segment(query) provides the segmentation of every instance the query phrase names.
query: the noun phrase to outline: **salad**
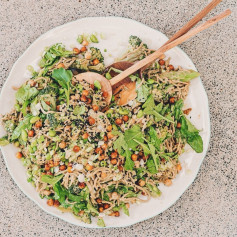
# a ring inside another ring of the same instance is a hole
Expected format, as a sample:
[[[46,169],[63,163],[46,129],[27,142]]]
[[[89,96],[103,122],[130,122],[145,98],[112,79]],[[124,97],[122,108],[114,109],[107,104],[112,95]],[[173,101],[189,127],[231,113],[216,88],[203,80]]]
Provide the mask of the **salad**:
[[[161,195],[158,184],[163,183],[167,186],[172,185],[172,181],[182,168],[178,158],[184,151],[185,144],[189,144],[193,150],[200,154],[203,150],[203,142],[199,132],[186,117],[192,109],[183,110],[184,101],[188,93],[190,80],[199,76],[198,72],[191,70],[185,70],[180,67],[175,68],[164,56],[155,62],[139,75],[130,75],[131,80],[136,82],[137,97],[125,106],[119,106],[114,96],[110,105],[106,104],[107,91],[101,91],[101,84],[97,81],[91,85],[84,81],[78,81],[76,75],[83,72],[91,71],[103,74],[109,81],[112,77],[111,70],[120,73],[118,69],[112,68],[106,70],[102,53],[98,48],[89,46],[90,43],[99,43],[96,35],[80,35],[77,40],[82,47],[68,50],[60,43],[50,46],[45,50],[39,63],[40,70],[36,71],[30,65],[28,69],[32,72],[32,77],[16,90],[16,103],[11,112],[2,116],[2,121],[6,131],[6,135],[0,139],[1,146],[12,143],[19,148],[16,156],[26,168],[27,181],[33,185],[41,198],[47,200],[47,204],[63,210],[67,209],[83,222],[91,223],[93,217],[97,217],[97,224],[101,227],[105,226],[103,216],[119,217],[122,211],[129,216],[129,206],[135,203],[147,202],[151,197],[155,198]],[[136,62],[154,52],[136,36],[130,36],[128,51],[118,61]]]

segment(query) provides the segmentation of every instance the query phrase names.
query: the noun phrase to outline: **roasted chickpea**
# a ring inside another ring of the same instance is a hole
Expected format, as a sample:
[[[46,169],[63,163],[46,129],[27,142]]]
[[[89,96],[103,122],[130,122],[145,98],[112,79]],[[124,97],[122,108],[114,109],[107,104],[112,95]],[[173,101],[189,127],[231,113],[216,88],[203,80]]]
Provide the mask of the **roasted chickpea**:
[[[116,158],[111,159],[110,161],[112,165],[116,165],[118,161]]]
[[[146,185],[144,184],[146,184],[144,180],[140,179],[138,182],[138,185],[142,187]]]
[[[182,125],[181,124],[180,122],[177,122],[177,126],[175,126],[179,129],[180,129]]]
[[[106,150],[108,146],[105,142],[102,146],[101,144],[101,148],[104,150]]]
[[[118,153],[116,152],[112,152],[110,156],[112,157],[110,158],[117,158],[118,157]]]
[[[87,90],[83,90],[82,93],[82,95],[87,96],[89,95],[89,91]]]
[[[103,154],[101,154],[98,159],[100,160],[100,161],[105,159],[105,155]]]
[[[87,40],[83,40],[82,45],[84,46],[88,46],[89,42]]]
[[[131,158],[134,162],[135,161],[138,159],[138,155],[136,154],[132,154]]]
[[[161,59],[158,61],[161,66],[165,65],[165,61],[162,59]]]
[[[20,159],[21,157],[22,159],[22,155],[23,156],[21,152],[17,152],[16,154],[16,158]]]
[[[91,171],[94,167],[92,165],[88,164],[86,164],[86,168],[85,166],[86,170]]]
[[[66,147],[66,143],[67,142],[63,141],[59,143],[59,147],[62,149],[64,149]]]
[[[176,103],[175,102],[175,98],[174,97],[170,97],[169,99],[169,103],[172,104]]]
[[[62,171],[66,170],[66,166],[64,165],[60,165],[59,170]]]
[[[84,189],[86,185],[85,184],[84,182],[79,182],[78,186],[79,186],[80,189]]]
[[[100,213],[104,211],[104,209],[101,205],[98,209],[98,210]]]
[[[57,105],[56,108],[57,111],[60,111],[60,105]]]
[[[95,150],[95,153],[98,154],[102,154],[103,152],[101,147],[97,147]]]
[[[128,115],[124,115],[122,118],[124,122],[127,122],[129,120],[129,116]]]
[[[94,90],[95,87],[94,84],[90,84],[90,88]]]
[[[59,63],[57,66],[58,70],[60,68],[65,68],[65,65],[63,63]]]
[[[36,81],[32,80],[29,80],[29,83],[31,87],[34,87],[36,85]]]
[[[98,198],[97,197],[96,201],[98,204],[102,203],[102,199]]]
[[[123,123],[122,119],[118,118],[115,120],[115,122],[117,125],[121,125]]]
[[[73,151],[75,152],[79,152],[80,151],[80,147],[76,145],[73,147]]]
[[[179,172],[183,169],[182,168],[181,164],[177,164],[177,166],[176,167],[178,172]]]
[[[81,52],[85,52],[87,49],[85,46],[80,49]]]
[[[172,180],[170,179],[166,179],[164,182],[165,185],[167,186],[171,186],[172,184]]]
[[[118,168],[121,173],[123,170],[123,166],[119,165]]]
[[[28,132],[28,136],[31,137],[35,136],[34,135],[34,131],[33,130],[29,130]]]
[[[44,166],[45,171],[49,171],[50,170],[50,166],[47,164],[45,164],[45,168]]]
[[[86,96],[82,95],[80,99],[82,102],[87,102],[88,98]]]
[[[114,137],[114,135],[110,132],[108,132],[107,135],[108,139],[110,139]]]
[[[96,121],[95,120],[94,118],[90,116],[88,120],[88,121],[90,125],[94,125]]]
[[[72,173],[72,167],[70,165],[67,169],[68,174],[69,173]]]
[[[58,200],[54,200],[54,206],[56,207],[60,206],[60,202]]]
[[[104,204],[103,205],[104,209],[108,209],[110,206],[110,204],[106,203]]]
[[[103,139],[106,143],[108,141],[108,137],[105,135],[104,134],[104,139]]]
[[[88,139],[89,135],[88,133],[84,133],[82,136],[83,139]]]
[[[108,133],[109,132],[112,131],[112,125],[109,125],[107,128]]]
[[[40,120],[39,122],[38,120],[35,124],[36,129],[37,128],[41,128],[42,126],[42,121]]]
[[[59,166],[59,161],[54,161],[54,166],[56,166],[54,167]]]
[[[87,98],[87,102],[85,103],[90,104],[92,103],[92,99],[91,98]]]
[[[49,199],[48,198],[47,203],[49,206],[53,206],[54,204],[54,200],[53,199]]]
[[[99,60],[97,58],[93,60],[93,65],[95,65],[99,64]]]
[[[77,55],[80,53],[80,50],[77,48],[73,48],[73,52],[76,56]]]
[[[170,71],[173,70],[174,70],[174,66],[172,65],[168,65]]]
[[[105,172],[101,172],[101,178],[105,179],[107,177],[107,173]]]
[[[92,105],[92,108],[95,112],[99,110],[99,109],[98,105]]]

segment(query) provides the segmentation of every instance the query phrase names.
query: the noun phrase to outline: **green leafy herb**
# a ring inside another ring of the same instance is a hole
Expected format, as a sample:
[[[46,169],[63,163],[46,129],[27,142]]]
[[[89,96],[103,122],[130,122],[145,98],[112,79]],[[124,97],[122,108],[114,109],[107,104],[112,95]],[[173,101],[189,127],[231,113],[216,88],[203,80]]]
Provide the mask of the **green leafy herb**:
[[[156,185],[153,185],[149,183],[146,184],[148,185],[146,185],[149,190],[151,194],[151,196],[155,198],[160,196],[161,195],[161,191],[158,189]]]
[[[122,206],[123,211],[128,217],[129,215],[129,209],[125,206],[127,205],[123,203]]]
[[[61,180],[64,175],[62,174],[59,175],[54,177],[55,176],[47,175],[42,175],[41,180],[41,181],[49,184],[54,185],[59,181]]]
[[[30,87],[30,86],[28,83],[27,85],[23,85],[21,88],[20,87],[16,93],[16,99],[20,104],[24,104],[25,101],[33,99],[39,92],[35,87]]]
[[[4,146],[9,144],[9,142],[7,136],[3,136],[5,137],[0,138],[0,146]]]
[[[193,70],[180,70],[178,71],[166,71],[160,74],[160,77],[163,78],[168,78],[172,80],[179,80],[183,82],[188,82],[193,79],[201,75],[197,72]]]
[[[186,140],[189,145],[198,153],[202,153],[203,151],[203,142],[201,137],[199,134],[199,132],[184,115],[183,117],[182,115],[181,120],[181,130],[180,130],[182,135]]]
[[[137,95],[136,100],[139,102],[145,102],[147,99],[150,93],[150,90],[146,84],[144,84],[140,85],[142,81],[141,81],[140,77],[138,80],[137,78],[136,85],[136,89]]]
[[[158,156],[159,155],[155,154],[155,148],[152,144],[148,144],[149,148],[150,148],[150,152],[152,156],[156,170],[158,171],[158,163],[159,161]]]
[[[163,140],[158,138],[157,132],[156,131],[154,127],[150,126],[149,130],[150,142],[150,143],[154,145],[157,150],[160,150],[160,146]]]
[[[22,130],[29,129],[31,128],[32,124],[31,125],[30,120],[33,116],[29,114],[27,114],[24,118],[18,125],[14,130],[12,135],[11,138],[13,140],[17,139],[21,134],[22,132]]]
[[[70,82],[72,78],[73,75],[71,71],[69,70],[65,70],[64,68],[60,68],[58,69],[54,69],[52,75],[52,76],[65,90],[67,101],[68,106],[69,104],[70,88]]]
[[[101,218],[98,218],[97,225],[101,227],[105,227],[105,223],[103,219],[104,218],[99,217]]]
[[[134,150],[138,144],[135,140],[139,141],[137,142],[142,142],[143,140],[143,135],[141,131],[141,128],[137,125],[135,125],[131,128],[126,130],[124,134],[124,138],[129,148],[133,149]]]

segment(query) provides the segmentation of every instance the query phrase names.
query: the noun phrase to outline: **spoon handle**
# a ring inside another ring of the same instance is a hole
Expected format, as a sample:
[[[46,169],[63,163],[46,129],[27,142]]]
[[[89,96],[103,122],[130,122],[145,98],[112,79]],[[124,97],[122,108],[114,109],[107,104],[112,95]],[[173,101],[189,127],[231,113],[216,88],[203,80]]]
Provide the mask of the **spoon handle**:
[[[230,9],[227,9],[227,10],[220,14],[212,18],[204,23],[193,29],[171,42],[166,45],[165,45],[153,53],[142,60],[138,62],[126,70],[116,76],[110,80],[111,87],[112,86],[116,84],[125,78],[137,71],[141,68],[159,58],[162,54],[176,46],[184,42],[197,34],[202,31],[217,23],[217,22],[231,14],[231,13]]]

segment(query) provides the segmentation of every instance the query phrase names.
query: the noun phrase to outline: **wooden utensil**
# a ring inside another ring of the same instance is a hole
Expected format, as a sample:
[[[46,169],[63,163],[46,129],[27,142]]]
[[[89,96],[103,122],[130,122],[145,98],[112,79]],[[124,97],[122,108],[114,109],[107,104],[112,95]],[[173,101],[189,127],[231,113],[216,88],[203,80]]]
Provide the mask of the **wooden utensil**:
[[[111,100],[112,96],[112,87],[126,78],[130,75],[147,65],[148,65],[153,62],[157,59],[163,54],[167,51],[180,44],[184,42],[194,36],[198,33],[206,29],[215,24],[222,19],[230,15],[231,11],[228,9],[222,13],[217,16],[214,17],[197,27],[191,30],[172,41],[167,44],[164,45],[159,49],[142,60],[138,62],[119,74],[110,80],[108,80],[100,74],[92,72],[88,72],[79,74],[76,76],[77,80],[85,80],[91,84],[92,84],[96,81],[100,82],[102,87],[102,91],[106,91],[108,95],[106,98],[107,103],[109,104]],[[134,92],[134,88],[130,88],[130,94]],[[186,29],[189,28],[188,26]]]

